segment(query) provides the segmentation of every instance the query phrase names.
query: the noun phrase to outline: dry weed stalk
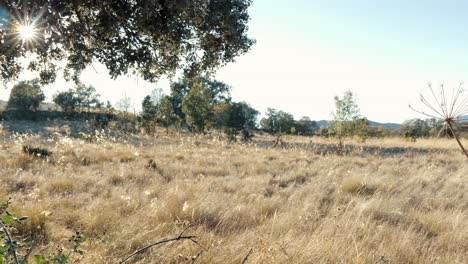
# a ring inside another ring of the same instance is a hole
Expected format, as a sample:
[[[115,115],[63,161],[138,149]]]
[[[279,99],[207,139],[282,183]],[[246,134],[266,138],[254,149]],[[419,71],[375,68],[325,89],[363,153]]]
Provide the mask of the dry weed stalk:
[[[243,259],[241,263],[242,264],[246,264],[248,259],[253,252],[253,248],[251,248],[248,253]]]
[[[282,147],[283,147],[284,144],[282,135],[280,132],[278,135],[277,133],[276,139],[274,141],[274,146],[273,144],[272,148],[276,148],[277,146]]]
[[[184,233],[192,226],[188,225],[177,237],[165,239],[152,243],[137,250],[136,251],[119,262],[119,264],[122,264],[126,262],[131,258],[155,246],[168,243],[175,241],[185,240],[189,240],[200,247],[203,251],[207,251],[207,249],[200,244],[196,239],[199,237],[195,236],[184,236]],[[198,258],[199,254],[196,258]]]
[[[451,93],[447,93],[443,84],[439,86],[441,87],[438,95],[430,83],[428,86],[430,92],[429,97],[420,92],[420,99],[423,104],[429,111],[425,111],[420,109],[415,109],[413,106],[409,105],[410,108],[420,114],[443,121],[444,126],[442,129],[449,128],[466,157],[468,158],[468,153],[461,142],[453,126],[463,117],[468,114],[468,95],[463,94],[465,90],[464,90],[461,82],[458,88],[452,89]]]

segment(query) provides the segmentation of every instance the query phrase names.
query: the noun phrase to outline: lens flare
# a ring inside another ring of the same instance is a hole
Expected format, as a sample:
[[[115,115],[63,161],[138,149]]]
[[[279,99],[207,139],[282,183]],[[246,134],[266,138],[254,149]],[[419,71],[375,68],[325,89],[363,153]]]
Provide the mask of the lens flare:
[[[17,31],[20,37],[23,41],[24,42],[33,40],[36,36],[37,30],[33,24],[26,24],[24,25],[19,25],[17,29]]]

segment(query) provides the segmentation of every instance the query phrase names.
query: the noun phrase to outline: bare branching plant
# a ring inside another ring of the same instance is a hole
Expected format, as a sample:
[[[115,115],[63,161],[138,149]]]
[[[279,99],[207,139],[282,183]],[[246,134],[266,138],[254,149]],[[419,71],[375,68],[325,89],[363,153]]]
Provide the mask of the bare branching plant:
[[[468,153],[461,142],[459,137],[454,127],[464,116],[468,114],[468,96],[463,88],[463,82],[457,87],[448,91],[442,83],[438,89],[434,89],[430,83],[428,86],[429,90],[428,94],[420,93],[420,100],[423,104],[423,108],[416,108],[410,105],[408,106],[416,112],[432,118],[435,118],[443,122],[443,129],[450,129],[454,137],[465,155],[468,159]]]

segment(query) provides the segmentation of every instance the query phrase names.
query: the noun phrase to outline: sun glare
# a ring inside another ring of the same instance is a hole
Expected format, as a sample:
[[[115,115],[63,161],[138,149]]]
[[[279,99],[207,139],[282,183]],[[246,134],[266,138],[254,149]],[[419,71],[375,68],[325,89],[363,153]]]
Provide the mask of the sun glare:
[[[19,25],[17,29],[17,31],[20,37],[23,41],[30,41],[34,39],[36,35],[36,29],[33,24],[28,24],[26,25]]]

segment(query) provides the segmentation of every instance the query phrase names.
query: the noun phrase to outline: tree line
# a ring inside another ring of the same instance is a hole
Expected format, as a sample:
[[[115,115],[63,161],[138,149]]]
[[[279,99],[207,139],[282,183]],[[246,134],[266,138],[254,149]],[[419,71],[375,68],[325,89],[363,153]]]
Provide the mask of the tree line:
[[[440,136],[452,137],[451,131],[441,129],[443,125],[435,119],[413,119],[402,124],[399,131],[370,126],[368,119],[360,115],[359,108],[355,94],[350,91],[345,92],[342,96],[335,96],[335,108],[332,114],[333,119],[328,125],[320,127],[318,123],[305,116],[296,121],[292,114],[272,108],[268,108],[263,118],[258,120],[260,112],[245,102],[235,102],[231,96],[232,87],[222,82],[204,77],[198,78],[182,78],[170,84],[170,91],[167,95],[160,89],[155,89],[142,100],[142,112],[137,115],[128,113],[132,103],[127,95],[116,104],[117,111],[109,101],[103,102],[93,86],[79,83],[68,90],[56,93],[53,97],[53,102],[65,112],[73,113],[92,112],[103,112],[121,115],[126,123],[125,128],[138,125],[150,134],[154,133],[157,127],[164,127],[168,133],[170,127],[183,127],[191,132],[203,134],[213,130],[223,131],[230,141],[235,141],[239,136],[244,140],[251,139],[255,130],[261,130],[272,134],[281,135],[285,134],[311,136],[335,137],[340,140],[349,137],[357,137],[363,140],[370,137],[403,136],[413,139],[421,137]],[[7,110],[16,110],[23,115],[34,115],[45,98],[38,80],[22,81],[13,86],[7,105]]]

